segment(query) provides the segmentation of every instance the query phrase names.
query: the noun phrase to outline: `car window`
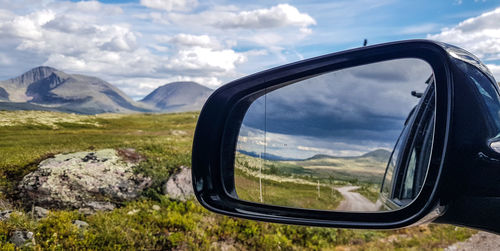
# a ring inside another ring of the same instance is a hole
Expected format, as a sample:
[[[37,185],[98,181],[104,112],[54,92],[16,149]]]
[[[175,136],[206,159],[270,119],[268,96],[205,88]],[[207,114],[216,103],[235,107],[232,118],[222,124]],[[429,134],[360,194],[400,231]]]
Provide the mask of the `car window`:
[[[433,126],[435,120],[431,119],[423,126],[424,130],[416,134],[414,141],[415,142],[412,146],[410,158],[407,165],[403,183],[402,188],[400,199],[403,201],[407,200],[410,201],[417,196],[424,181],[427,168],[430,157],[430,153],[432,145],[432,138],[434,129]]]
[[[432,147],[432,139],[434,127],[434,85],[433,75],[426,83],[430,85],[429,86],[422,98],[421,103],[411,111],[405,123],[405,127],[398,140],[388,163],[381,190],[381,195],[385,200],[386,206],[390,207],[395,206],[402,206],[412,201],[418,194],[424,182],[427,169],[430,158],[430,151]],[[405,142],[412,142],[410,148],[406,150],[401,147],[405,145]],[[409,157],[404,160],[402,153],[407,150]],[[415,132],[410,131],[416,126]],[[396,171],[399,167],[402,171]],[[399,178],[396,174],[400,174]]]
[[[416,150],[417,149],[413,148],[411,154],[405,177],[405,180],[403,184],[402,199],[410,199],[413,197],[414,183],[414,177],[416,166],[416,161],[417,163],[416,156]]]
[[[402,150],[402,146],[403,146],[402,142],[404,142],[404,138],[406,138],[408,132],[408,128],[406,126],[405,128],[401,134],[392,153],[389,161],[388,164],[384,178],[381,190],[381,196],[383,196],[386,198],[392,198],[393,188],[394,171],[398,163],[397,164],[399,155]]]
[[[430,158],[432,146],[432,142],[434,130],[434,115],[435,113],[434,92],[432,86],[427,90],[426,96],[420,105],[422,110],[417,122],[415,121],[416,130],[409,140],[412,144],[410,150],[410,156],[406,162],[407,163],[404,167],[404,174],[402,178],[401,186],[399,196],[394,196],[403,204],[411,202],[418,194],[424,182]]]

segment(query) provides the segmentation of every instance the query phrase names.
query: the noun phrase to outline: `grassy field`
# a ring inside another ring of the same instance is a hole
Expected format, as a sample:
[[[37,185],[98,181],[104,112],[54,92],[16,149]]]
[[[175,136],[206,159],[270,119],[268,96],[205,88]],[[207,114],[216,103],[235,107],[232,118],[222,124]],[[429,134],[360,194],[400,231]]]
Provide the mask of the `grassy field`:
[[[147,160],[138,170],[156,179],[156,183],[162,181],[169,176],[174,169],[181,165],[190,166],[190,156],[193,133],[198,114],[194,113],[163,115],[108,115],[86,116],[49,112],[8,112],[2,111],[0,115],[4,124],[0,123],[0,173],[0,187],[3,195],[12,192],[13,187],[22,177],[36,168],[36,164],[41,160],[53,154],[93,149],[128,147],[136,148],[140,152],[146,156]]]
[[[263,203],[267,204],[291,207],[330,210],[335,210],[342,199],[342,197],[339,192],[326,186],[320,186],[319,197],[317,186],[313,185],[290,182],[279,182],[266,179],[262,179],[262,183]],[[259,180],[255,177],[251,177],[236,169],[235,174],[235,181],[238,197],[245,200],[256,202],[260,202]]]
[[[264,203],[283,206],[302,208],[329,210],[335,210],[344,197],[335,189],[344,186],[361,186],[355,190],[375,204],[379,196],[380,185],[383,174],[384,162],[368,157],[335,158],[327,157],[297,161],[287,161],[265,160],[237,152],[235,159],[236,168],[235,175],[236,192],[241,199],[260,203],[260,190],[262,186],[262,195]],[[261,176],[261,184],[258,183]]]
[[[302,166],[305,169],[313,173],[313,177],[321,179],[327,179],[332,178],[336,180],[345,181],[352,183],[357,182],[377,184],[381,184],[382,179],[387,165],[387,160],[382,161],[371,157],[350,157],[344,158],[324,157],[326,158],[312,159],[301,161],[290,161],[286,163]]]
[[[16,184],[26,174],[36,169],[38,161],[54,154],[94,149],[131,147],[136,149],[147,158],[136,170],[154,178],[155,185],[136,201],[129,202],[114,210],[86,216],[77,211],[52,210],[47,218],[36,220],[30,217],[30,213],[15,214],[8,220],[0,221],[0,250],[15,250],[14,246],[7,241],[14,230],[28,230],[34,232],[37,245],[33,250],[166,250],[171,249],[186,250],[227,250],[230,246],[237,250],[345,250],[346,246],[353,250],[421,249],[434,250],[467,238],[476,231],[452,226],[433,225],[392,231],[359,230],[319,228],[274,224],[238,219],[214,214],[204,209],[195,201],[180,202],[172,201],[159,193],[159,187],[179,165],[190,165],[191,144],[198,113],[155,115],[142,114],[134,115],[109,115],[85,116],[47,112],[0,112],[0,182],[1,200],[9,200],[15,191]],[[82,231],[71,223],[76,219],[88,222],[89,226]],[[12,205],[22,212],[21,207],[14,201]],[[160,210],[155,210],[154,204],[160,206]]]
[[[375,203],[379,198],[380,190],[380,186],[376,184],[363,184],[357,189],[353,191],[359,193],[371,201]]]

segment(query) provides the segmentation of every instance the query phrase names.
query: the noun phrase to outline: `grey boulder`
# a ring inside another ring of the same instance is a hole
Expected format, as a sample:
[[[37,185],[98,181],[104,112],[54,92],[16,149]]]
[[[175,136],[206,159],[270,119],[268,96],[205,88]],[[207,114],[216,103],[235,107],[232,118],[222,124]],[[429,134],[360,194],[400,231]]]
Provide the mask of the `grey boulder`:
[[[40,163],[37,170],[25,176],[20,183],[18,187],[26,203],[33,203],[40,206],[51,208],[63,208],[97,210],[109,210],[114,208],[116,204],[137,198],[143,191],[151,185],[151,179],[134,173],[133,168],[137,163],[129,161],[119,152],[113,149],[105,149],[96,151],[59,154]],[[130,152],[134,149],[125,149]]]
[[[33,209],[33,214],[35,218],[43,218],[47,216],[48,216],[49,212],[50,211],[46,209],[38,206],[35,206]]]
[[[2,210],[4,211],[0,211],[0,221],[6,220],[10,218],[10,216],[13,211],[11,210]]]
[[[78,220],[76,220],[72,223],[80,229],[84,229],[88,227],[90,225],[87,222]]]
[[[35,241],[33,232],[27,231],[23,231],[17,230],[13,232],[12,233],[9,241],[18,247],[25,247],[35,245]]]
[[[191,169],[184,166],[180,166],[180,171],[172,175],[163,186],[163,193],[173,199],[184,201],[190,197],[194,195],[192,184]]]

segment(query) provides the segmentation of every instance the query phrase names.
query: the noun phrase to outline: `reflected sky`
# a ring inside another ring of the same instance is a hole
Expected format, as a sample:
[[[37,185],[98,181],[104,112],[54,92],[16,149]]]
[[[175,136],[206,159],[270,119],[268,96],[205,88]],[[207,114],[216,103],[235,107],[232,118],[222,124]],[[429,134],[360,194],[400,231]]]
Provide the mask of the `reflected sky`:
[[[398,59],[350,68],[324,74],[283,87],[257,99],[249,108],[244,118],[239,137],[238,150],[258,154],[262,152],[284,158],[297,159],[309,158],[316,154],[325,154],[333,156],[357,156],[376,149],[385,149],[391,151],[403,127],[405,119],[411,110],[418,102],[418,98],[411,95],[411,91],[423,92],[427,86],[425,82],[432,73],[432,68],[424,61],[417,59]]]

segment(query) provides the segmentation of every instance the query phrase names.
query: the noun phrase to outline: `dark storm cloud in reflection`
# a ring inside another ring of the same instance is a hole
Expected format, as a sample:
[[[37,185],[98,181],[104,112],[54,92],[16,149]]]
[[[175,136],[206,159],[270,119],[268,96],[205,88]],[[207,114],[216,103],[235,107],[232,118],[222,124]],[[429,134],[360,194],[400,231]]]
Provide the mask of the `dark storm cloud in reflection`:
[[[416,59],[400,59],[347,69],[325,74],[287,86],[269,93],[266,98],[261,97],[252,104],[247,113],[243,122],[245,126],[261,130],[265,130],[264,115],[264,100],[267,99],[267,121],[266,128],[268,132],[291,135],[316,137],[320,140],[334,140],[354,143],[360,140],[367,140],[395,143],[408,114],[418,101],[416,97],[411,96],[411,91],[415,90],[423,92],[427,85],[423,84],[432,72],[429,65],[423,61]]]
[[[298,107],[279,103],[276,104],[272,101],[268,101],[267,131],[277,133],[292,135],[312,136],[321,138],[330,137],[341,139],[365,139],[369,138],[373,140],[392,140],[402,127],[405,118],[393,116],[381,116],[362,110],[353,112],[360,116],[357,118],[349,118],[338,113],[327,111],[318,111],[325,105],[317,102],[314,102],[300,105],[301,113],[294,110]],[[252,113],[255,117],[254,119],[250,118],[245,121],[245,125],[251,127],[264,130],[264,122],[259,113]],[[300,114],[305,111],[309,114]]]

